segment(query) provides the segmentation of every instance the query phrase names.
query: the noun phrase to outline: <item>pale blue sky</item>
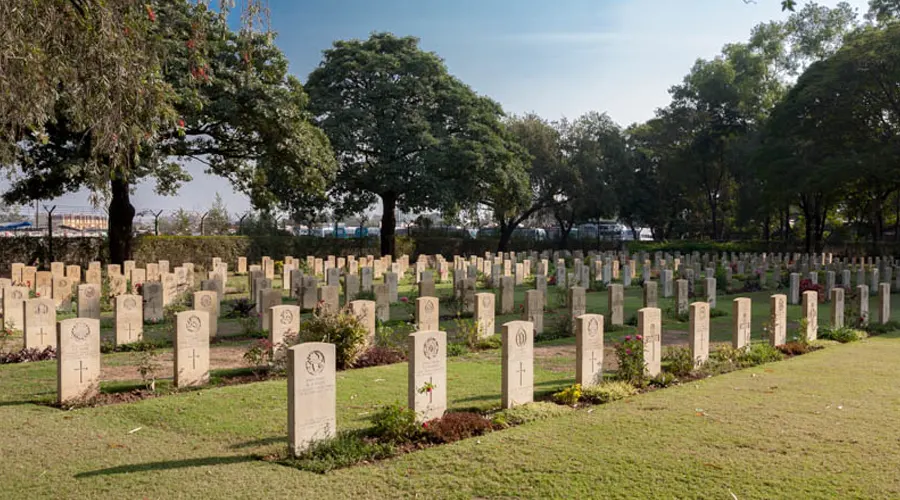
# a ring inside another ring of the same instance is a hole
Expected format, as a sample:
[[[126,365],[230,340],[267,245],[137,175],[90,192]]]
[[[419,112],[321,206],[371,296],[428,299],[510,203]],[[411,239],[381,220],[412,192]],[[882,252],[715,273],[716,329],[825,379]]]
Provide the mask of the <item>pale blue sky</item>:
[[[270,0],[272,27],[279,33],[276,42],[291,61],[291,71],[303,80],[321,59],[321,53],[334,39],[363,38],[375,30],[420,37],[422,47],[443,56],[451,72],[480,93],[489,95],[511,113],[535,112],[547,118],[574,117],[591,110],[606,112],[622,126],[652,117],[655,109],[669,103],[667,89],[681,80],[697,58],[713,58],[726,43],[746,40],[754,24],[784,17],[780,0],[761,0],[749,4],[739,0],[457,0]],[[202,210],[209,206],[217,190],[225,199],[231,212],[239,213],[249,209],[247,198],[234,192],[224,180],[204,175],[200,166],[191,165],[194,180],[184,185],[177,197],[156,197],[150,184],[138,186],[133,202],[137,208]],[[55,201],[68,207],[87,206],[88,193],[74,193]],[[864,13],[866,0],[853,0],[849,2]],[[822,5],[835,6],[836,1],[820,1]]]

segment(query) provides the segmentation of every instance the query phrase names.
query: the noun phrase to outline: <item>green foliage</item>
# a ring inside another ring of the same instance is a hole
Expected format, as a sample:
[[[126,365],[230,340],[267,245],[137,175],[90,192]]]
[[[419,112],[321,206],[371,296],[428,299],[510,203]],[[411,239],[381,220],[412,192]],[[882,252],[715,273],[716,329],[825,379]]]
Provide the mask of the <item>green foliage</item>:
[[[709,313],[710,317],[710,318],[714,318],[728,316],[729,312],[723,309],[717,308],[711,308]]]
[[[383,407],[372,415],[370,419],[371,425],[370,435],[386,443],[397,445],[412,443],[419,439],[422,434],[423,429],[421,425],[417,423],[416,411],[394,402]]]
[[[594,404],[603,404],[622,399],[637,394],[637,389],[631,384],[627,382],[618,381],[605,381],[600,384],[583,388],[581,400]]]
[[[571,409],[567,407],[548,402],[535,402],[516,406],[511,408],[502,410],[494,414],[492,418],[492,423],[497,427],[504,428],[557,417],[567,414]]]
[[[336,314],[315,314],[310,318],[300,324],[300,329],[296,338],[296,342],[323,342],[335,344],[336,348],[336,363],[338,369],[346,369],[352,367],[356,361],[366,348],[367,338],[367,331],[355,315],[344,312]]]
[[[569,386],[558,392],[553,394],[552,397],[553,401],[559,404],[573,406],[580,400],[583,394],[581,384],[575,384],[570,386]]]
[[[395,456],[399,451],[390,443],[384,443],[368,439],[364,433],[359,431],[341,431],[335,438],[317,441],[298,457],[282,460],[283,463],[305,471],[322,474],[359,463],[380,460]]]
[[[690,375],[694,370],[694,361],[691,355],[690,349],[686,347],[674,346],[665,348],[662,357],[663,368],[667,371],[678,377],[682,377]]]
[[[460,343],[447,343],[447,357],[456,357],[468,354],[469,349],[466,344]]]
[[[502,338],[496,334],[486,338],[480,339],[476,345],[476,350],[487,350],[498,349],[502,347]]]
[[[889,333],[900,330],[900,322],[892,320],[885,323],[870,323],[865,326],[865,331],[870,335],[879,335]]]
[[[142,380],[150,392],[155,392],[157,378],[162,366],[158,361],[158,353],[153,349],[147,349],[137,353],[137,367]]]
[[[818,335],[819,339],[836,341],[842,343],[847,343],[861,340],[867,337],[868,335],[866,331],[854,329],[849,327],[842,327],[838,328],[824,328],[819,330]]]
[[[738,369],[750,367],[783,359],[783,351],[766,343],[755,343],[743,349],[735,349],[729,346],[723,347],[711,354],[708,362],[703,365],[702,371],[710,374],[724,373]],[[808,344],[796,342],[791,345],[801,346],[800,349],[808,349]]]
[[[624,337],[623,342],[619,343],[615,345],[615,350],[618,361],[618,370],[616,374],[617,379],[639,387],[645,385],[647,377],[643,355],[644,351],[642,337],[639,335],[633,338],[629,335]]]
[[[662,371],[657,376],[653,377],[649,380],[649,384],[652,386],[663,388],[676,384],[679,381],[673,373]]]

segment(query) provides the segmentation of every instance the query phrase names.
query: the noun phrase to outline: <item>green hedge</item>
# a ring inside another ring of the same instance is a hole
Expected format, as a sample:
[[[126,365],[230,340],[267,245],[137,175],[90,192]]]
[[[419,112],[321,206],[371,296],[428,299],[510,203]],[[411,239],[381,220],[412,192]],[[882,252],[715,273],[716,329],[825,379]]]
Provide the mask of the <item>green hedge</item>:
[[[0,268],[4,276],[8,276],[9,265],[14,262],[21,262],[27,265],[39,265],[43,268],[49,269],[49,262],[56,260],[72,264],[76,264],[86,267],[89,262],[97,260],[105,260],[107,253],[107,241],[103,238],[77,237],[54,237],[52,243],[53,252],[51,257],[48,237],[15,236],[0,238]]]

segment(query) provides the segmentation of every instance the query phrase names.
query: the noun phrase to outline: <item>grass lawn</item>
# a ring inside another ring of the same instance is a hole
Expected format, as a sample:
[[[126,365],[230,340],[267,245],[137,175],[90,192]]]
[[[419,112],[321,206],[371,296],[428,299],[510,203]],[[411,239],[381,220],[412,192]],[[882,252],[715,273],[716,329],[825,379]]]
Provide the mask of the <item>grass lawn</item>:
[[[900,339],[895,335],[831,347],[805,356],[634,397],[619,402],[437,448],[428,449],[383,462],[318,475],[256,460],[256,456],[280,450],[286,442],[286,381],[280,380],[194,391],[152,400],[65,412],[33,403],[51,397],[55,389],[55,363],[49,362],[0,366],[0,456],[4,457],[0,481],[0,498],[73,497],[160,498],[199,497],[393,498],[400,497],[639,497],[774,498],[887,498],[900,496],[900,440],[896,439],[900,421]],[[367,415],[380,403],[405,400],[406,364],[341,372],[338,376],[338,423],[341,428],[364,426]],[[495,351],[454,358],[449,363],[450,408],[490,409],[499,405],[500,368]],[[575,370],[563,371],[538,368],[537,389],[543,393],[572,382]]]

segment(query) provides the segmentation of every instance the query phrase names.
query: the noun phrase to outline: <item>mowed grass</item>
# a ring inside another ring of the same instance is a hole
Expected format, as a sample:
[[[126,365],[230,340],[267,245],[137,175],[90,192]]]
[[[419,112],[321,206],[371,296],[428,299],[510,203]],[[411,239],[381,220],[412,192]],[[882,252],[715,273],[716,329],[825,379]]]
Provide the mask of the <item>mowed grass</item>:
[[[292,497],[297,498],[468,498],[472,497],[753,498],[895,498],[900,495],[900,440],[896,435],[900,424],[900,337],[891,335],[835,346],[797,358],[637,396],[615,403],[445,446],[411,453],[391,460],[318,475],[258,460],[258,456],[283,449],[286,437],[286,381],[280,380],[196,391],[129,404],[65,411],[32,403],[54,391],[55,364],[48,362],[0,367],[0,457],[0,498],[198,498]],[[405,399],[407,365],[401,364],[338,373],[338,423],[341,428],[361,427],[377,404]],[[500,369],[493,352],[450,359],[448,385],[451,409],[490,409],[499,405]],[[540,394],[571,382],[572,374],[536,370]]]

